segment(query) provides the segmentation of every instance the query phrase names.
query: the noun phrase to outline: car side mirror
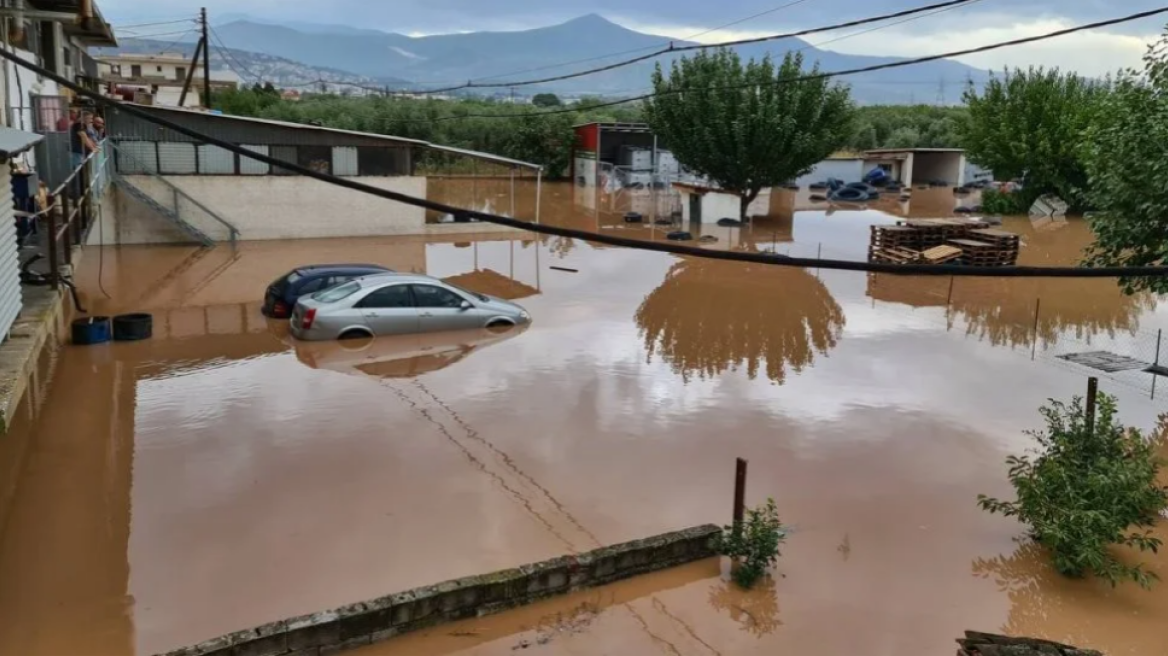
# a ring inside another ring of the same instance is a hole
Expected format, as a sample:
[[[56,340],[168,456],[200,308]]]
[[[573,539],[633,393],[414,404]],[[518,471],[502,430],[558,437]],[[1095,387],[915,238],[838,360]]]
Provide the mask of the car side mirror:
[[[463,300],[460,305],[461,310],[467,310],[472,309],[473,306],[469,301]]]

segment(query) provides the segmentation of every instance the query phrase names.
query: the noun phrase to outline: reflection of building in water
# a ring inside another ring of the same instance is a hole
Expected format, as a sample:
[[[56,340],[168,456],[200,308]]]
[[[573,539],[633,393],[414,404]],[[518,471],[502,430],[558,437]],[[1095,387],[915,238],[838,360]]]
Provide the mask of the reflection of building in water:
[[[765,367],[765,375],[774,382],[783,382],[788,366],[798,372],[812,363],[815,351],[824,354],[835,345],[845,322],[843,311],[820,281],[802,269],[688,258],[684,258],[671,268],[664,282],[647,296],[634,315],[650,358],[657,354],[685,379],[713,377],[744,366],[752,379]]]
[[[996,345],[1031,345],[1034,335],[1036,299],[1041,299],[1038,305],[1038,337],[1043,344],[1050,344],[1069,331],[1077,338],[1087,338],[1102,333],[1134,332],[1138,328],[1140,315],[1156,306],[1156,297],[1144,294],[1129,296],[1122,293],[1113,279],[1035,278],[983,278],[961,277],[954,279],[950,301],[950,278],[869,274],[867,295],[873,299],[919,307],[951,307],[951,319],[960,315],[967,322],[967,331]],[[1003,228],[1022,235],[1024,244],[1018,258],[1018,265],[1041,266],[1076,265],[1092,237],[1089,226],[1082,220],[1071,220],[1059,231],[1036,228],[1026,218],[1008,218]]]

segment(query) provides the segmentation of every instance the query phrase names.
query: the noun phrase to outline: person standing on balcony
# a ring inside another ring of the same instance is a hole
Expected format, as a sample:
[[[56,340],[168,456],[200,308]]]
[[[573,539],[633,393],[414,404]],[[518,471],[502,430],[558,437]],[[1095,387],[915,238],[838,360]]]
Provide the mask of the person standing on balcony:
[[[78,119],[78,114],[76,109],[71,109],[66,113],[61,115],[57,122],[56,127],[56,132],[67,132],[70,128]]]
[[[80,118],[70,127],[72,160],[73,168],[79,167],[89,155],[97,151],[98,147],[90,132],[93,121],[93,114],[87,111],[82,113]]]

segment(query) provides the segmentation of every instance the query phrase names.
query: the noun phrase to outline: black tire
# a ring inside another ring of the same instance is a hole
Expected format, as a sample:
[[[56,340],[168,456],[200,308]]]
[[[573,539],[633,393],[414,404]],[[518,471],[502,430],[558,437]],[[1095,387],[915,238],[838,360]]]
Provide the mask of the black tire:
[[[625,223],[643,223],[643,217],[641,213],[635,212],[629,212],[624,215],[624,219]]]
[[[112,336],[115,341],[139,341],[148,339],[152,337],[152,315],[144,313],[116,315],[112,321]]]
[[[731,218],[722,218],[717,221],[717,225],[721,227],[741,227],[743,224],[743,222],[739,220]]]
[[[692,241],[693,237],[692,233],[685,231],[675,231],[667,234],[667,239],[675,241]]]

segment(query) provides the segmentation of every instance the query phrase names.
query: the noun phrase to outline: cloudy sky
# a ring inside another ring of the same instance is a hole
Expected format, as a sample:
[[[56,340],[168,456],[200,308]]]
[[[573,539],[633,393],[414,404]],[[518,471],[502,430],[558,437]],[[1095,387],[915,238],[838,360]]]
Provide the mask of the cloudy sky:
[[[200,6],[207,6],[213,22],[243,14],[265,21],[329,23],[417,35],[483,30],[518,30],[550,25],[591,11],[632,29],[683,39],[705,31],[697,40],[714,42],[825,24],[932,3],[937,0],[886,0],[880,3],[857,3],[850,0],[738,0],[732,4],[701,0],[592,0],[586,3],[553,0],[334,0],[323,2],[304,0],[168,0],[164,3],[146,3],[141,0],[98,0],[99,6],[116,26],[194,16]],[[1150,9],[1159,4],[1150,0],[1116,2],[1109,0],[978,0],[968,5],[864,34],[851,30],[810,39],[815,44],[832,41],[826,48],[855,54],[917,56],[1049,32],[1070,26]],[[1138,64],[1149,40],[1162,32],[1167,14],[1100,31],[1073,35],[1038,44],[969,57],[965,63],[988,68],[1033,64],[1064,67],[1095,75]],[[708,30],[764,12],[770,12],[723,29]],[[165,32],[170,27],[151,28]]]

